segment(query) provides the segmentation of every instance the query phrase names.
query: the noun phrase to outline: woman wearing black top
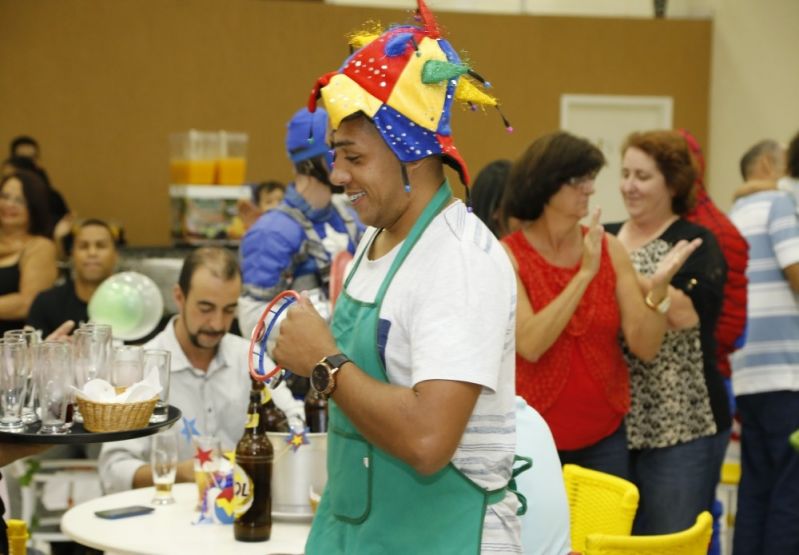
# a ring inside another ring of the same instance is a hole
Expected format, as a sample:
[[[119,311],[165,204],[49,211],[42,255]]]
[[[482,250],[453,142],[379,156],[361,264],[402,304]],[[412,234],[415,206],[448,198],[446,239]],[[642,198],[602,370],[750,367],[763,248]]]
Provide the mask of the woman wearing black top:
[[[691,526],[700,512],[711,508],[728,439],[731,421],[725,387],[716,366],[714,330],[722,302],[722,290],[726,276],[726,263],[714,237],[708,230],[679,218],[691,208],[695,172],[684,138],[675,131],[633,133],[627,140],[623,150],[621,191],[630,219],[623,223],[607,225],[606,229],[617,236],[629,253],[638,273],[642,291],[648,291],[648,278],[676,241],[700,237],[703,242],[672,280],[667,299],[657,305],[649,301],[650,308],[667,313],[669,327],[658,354],[652,362],[642,362],[623,345],[630,371],[632,402],[626,422],[633,478],[642,494],[633,533],[642,535],[673,533]]]
[[[46,187],[34,173],[18,171],[0,179],[0,333],[23,326],[34,298],[41,292],[53,285],[57,277],[56,248],[51,238],[53,226],[48,210]]]

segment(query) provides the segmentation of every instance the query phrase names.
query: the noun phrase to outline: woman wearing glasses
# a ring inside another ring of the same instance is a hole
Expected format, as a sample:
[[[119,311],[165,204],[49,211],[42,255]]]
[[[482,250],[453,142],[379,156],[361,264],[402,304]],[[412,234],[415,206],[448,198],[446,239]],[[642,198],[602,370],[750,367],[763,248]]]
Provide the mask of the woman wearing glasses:
[[[56,248],[51,238],[53,226],[49,210],[47,187],[36,174],[22,170],[18,170],[0,179],[0,333],[7,330],[20,328],[24,325],[31,303],[37,294],[53,285],[57,276]]]
[[[700,512],[711,508],[729,435],[731,420],[726,391],[716,364],[715,325],[721,309],[723,288],[726,277],[726,263],[717,242],[708,230],[680,218],[692,208],[695,174],[686,140],[676,131],[652,131],[632,134],[624,145],[620,188],[629,219],[622,223],[607,226],[629,254],[638,273],[641,288],[647,289],[660,261],[674,243],[701,238],[702,244],[673,277],[665,301],[671,305],[667,312],[668,329],[655,358],[641,357],[626,335],[623,342],[624,355],[630,370],[632,404],[626,420],[628,442],[631,452],[631,476],[642,494],[633,531],[638,534],[664,534],[678,531],[691,526]]]
[[[572,463],[629,478],[629,460],[623,419],[630,406],[629,373],[618,340],[620,331],[633,353],[645,361],[655,357],[668,324],[662,311],[671,279],[700,242],[678,242],[658,267],[643,292],[626,251],[618,240],[604,233],[597,210],[591,216],[588,228],[579,223],[589,213],[588,203],[594,187],[594,178],[605,162],[602,152],[588,141],[560,131],[537,139],[512,166],[504,200],[504,215],[524,220],[523,228],[502,239],[517,273],[518,290],[516,346],[517,350],[516,383],[518,393],[543,416],[551,429],[563,464]]]

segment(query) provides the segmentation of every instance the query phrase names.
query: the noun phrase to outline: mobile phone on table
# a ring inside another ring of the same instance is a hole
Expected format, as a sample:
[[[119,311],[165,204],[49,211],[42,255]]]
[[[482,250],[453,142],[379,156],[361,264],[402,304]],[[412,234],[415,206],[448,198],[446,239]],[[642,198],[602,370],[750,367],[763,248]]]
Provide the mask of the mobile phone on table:
[[[140,505],[133,506],[129,506],[105,510],[96,511],[95,516],[106,519],[118,519],[141,515],[148,514],[154,511],[154,508]]]

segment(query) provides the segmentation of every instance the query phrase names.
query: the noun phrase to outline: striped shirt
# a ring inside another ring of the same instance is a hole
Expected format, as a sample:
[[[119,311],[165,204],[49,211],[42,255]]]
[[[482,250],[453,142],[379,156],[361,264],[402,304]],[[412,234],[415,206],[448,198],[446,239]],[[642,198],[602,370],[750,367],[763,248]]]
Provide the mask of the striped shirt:
[[[730,218],[747,240],[750,248],[747,272],[748,284],[748,321],[746,344],[733,357],[733,387],[736,395],[741,395],[783,390],[799,390],[799,297],[792,290],[783,273],[785,268],[799,262],[799,222],[793,195],[780,191],[767,191],[740,198],[733,206]]]
[[[504,250],[485,225],[460,202],[455,202],[440,213],[431,223],[401,266],[386,294],[381,308],[378,335],[378,349],[384,361],[390,382],[409,387],[426,380],[448,380],[475,383],[483,387],[452,461],[455,467],[476,484],[488,490],[504,488],[510,479],[515,447],[515,319],[516,285],[513,269]],[[521,553],[520,527],[516,512],[519,500],[509,492],[502,501],[487,508],[482,537],[482,553]],[[372,302],[400,249],[400,245],[373,262],[365,255],[347,289],[349,295],[362,302]],[[356,260],[375,235],[375,230],[370,228],[359,245]]]

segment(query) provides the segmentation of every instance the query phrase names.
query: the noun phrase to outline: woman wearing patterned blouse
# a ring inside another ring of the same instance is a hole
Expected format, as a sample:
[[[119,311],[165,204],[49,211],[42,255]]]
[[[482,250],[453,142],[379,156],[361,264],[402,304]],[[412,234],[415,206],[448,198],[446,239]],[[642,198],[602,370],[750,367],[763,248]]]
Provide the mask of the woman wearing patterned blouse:
[[[673,278],[668,291],[668,328],[656,358],[647,361],[638,356],[626,337],[621,345],[630,371],[632,401],[626,423],[633,481],[638,485],[641,497],[634,527],[635,534],[662,534],[676,532],[693,524],[698,513],[711,507],[729,434],[731,420],[724,386],[716,365],[714,330],[721,307],[727,265],[711,232],[680,217],[691,209],[695,172],[685,140],[679,133],[670,130],[631,134],[623,149],[621,191],[630,219],[623,223],[608,226],[628,252],[638,273],[640,288],[647,291],[656,268],[674,243],[702,238],[702,243]]]
[[[594,178],[605,162],[601,151],[585,139],[561,132],[538,138],[512,167],[503,202],[505,215],[526,221],[521,229],[502,239],[517,273],[518,289],[516,342],[517,354],[516,384],[518,393],[543,416],[550,428],[563,463],[573,463],[628,478],[630,465],[623,420],[630,403],[628,372],[618,340],[620,331],[638,357],[648,361],[657,354],[666,326],[666,316],[654,309],[666,297],[669,280],[699,243],[680,242],[660,266],[648,287],[642,294],[632,264],[622,245],[599,225],[599,212],[593,213],[589,227],[580,226],[580,220],[588,214],[588,199],[594,191]]]

